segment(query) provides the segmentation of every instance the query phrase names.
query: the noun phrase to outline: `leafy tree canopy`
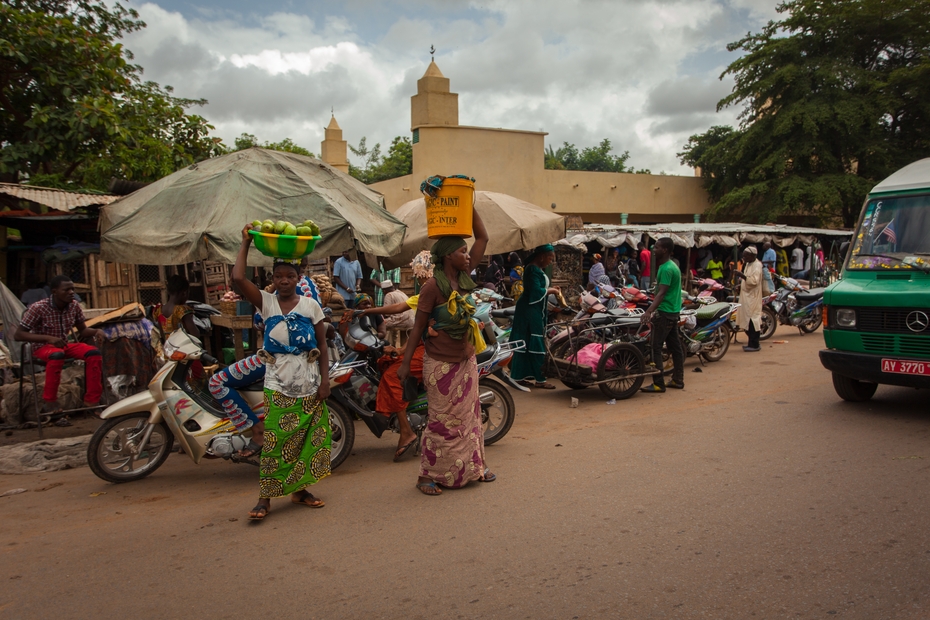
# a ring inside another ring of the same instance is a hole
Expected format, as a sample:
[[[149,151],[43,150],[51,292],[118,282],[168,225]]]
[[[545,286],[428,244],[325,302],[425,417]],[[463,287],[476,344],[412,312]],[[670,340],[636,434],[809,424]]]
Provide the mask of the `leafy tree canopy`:
[[[142,181],[153,180],[222,151],[219,141],[208,134],[212,128],[203,117],[185,112],[190,106],[203,105],[205,101],[174,97],[171,88],[142,80],[142,68],[131,63],[132,55],[117,42],[123,35],[146,27],[136,12],[115,3],[109,6],[100,0],[4,0],[0,5],[0,136],[0,181],[15,182],[26,179],[34,184],[106,190],[111,177]]]
[[[545,168],[556,170],[571,170],[613,172],[633,172],[632,168],[627,166],[627,162],[630,156],[628,150],[619,155],[612,155],[612,145],[609,139],[604,138],[596,147],[585,147],[580,152],[575,145],[564,141],[562,148],[554,149],[550,144],[545,151]]]
[[[286,138],[278,142],[265,142],[261,144],[253,134],[244,133],[234,140],[234,146],[229,152],[241,151],[248,148],[257,147],[273,150],[293,153],[310,157],[317,157],[314,153],[294,143],[290,138]]]
[[[379,142],[369,149],[364,136],[357,147],[349,146],[350,151],[361,160],[362,166],[350,165],[349,172],[352,176],[368,184],[412,174],[412,164],[413,160],[412,143],[408,137],[397,136],[393,139],[386,156],[382,156]]]
[[[721,77],[731,74],[736,81],[732,93],[718,104],[718,110],[731,105],[742,106],[740,127],[712,127],[707,133],[692,136],[679,155],[682,163],[699,168],[714,204],[709,214],[713,218],[760,222],[775,221],[779,215],[814,215],[825,225],[854,226],[864,195],[877,182],[905,164],[930,155],[930,3],[907,0],[789,0],[777,8],[785,17],[728,46],[729,51],[742,50],[745,54],[730,65]]]

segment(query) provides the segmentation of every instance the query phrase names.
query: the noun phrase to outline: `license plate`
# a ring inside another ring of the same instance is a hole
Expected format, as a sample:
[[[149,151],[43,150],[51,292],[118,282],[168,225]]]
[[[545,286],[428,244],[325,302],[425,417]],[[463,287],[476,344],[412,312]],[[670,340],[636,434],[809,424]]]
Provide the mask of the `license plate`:
[[[889,373],[916,375],[925,375],[930,376],[930,362],[923,362],[902,360],[886,359],[882,359],[882,371]]]

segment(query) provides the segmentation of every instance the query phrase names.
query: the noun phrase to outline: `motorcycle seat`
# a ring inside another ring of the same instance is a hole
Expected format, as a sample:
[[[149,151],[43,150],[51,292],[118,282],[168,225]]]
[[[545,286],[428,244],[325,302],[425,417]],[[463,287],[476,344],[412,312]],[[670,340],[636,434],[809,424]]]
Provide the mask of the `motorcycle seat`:
[[[501,309],[495,309],[490,312],[491,316],[495,318],[506,318],[510,319],[514,316],[516,308],[515,306]]]
[[[496,343],[489,346],[481,353],[476,355],[476,363],[479,365],[489,360],[497,354],[500,348],[500,344]]]
[[[800,303],[806,305],[814,302],[822,298],[824,293],[825,288],[817,288],[806,291],[800,291],[795,294],[795,299]]]
[[[722,302],[718,303],[705,305],[697,309],[696,315],[699,320],[714,320],[722,316],[730,311],[730,304]]]

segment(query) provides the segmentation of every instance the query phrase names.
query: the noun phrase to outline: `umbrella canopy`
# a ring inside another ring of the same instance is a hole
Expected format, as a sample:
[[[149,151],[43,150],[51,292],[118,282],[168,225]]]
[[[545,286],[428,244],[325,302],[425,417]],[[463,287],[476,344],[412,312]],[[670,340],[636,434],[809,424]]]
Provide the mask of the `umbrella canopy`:
[[[241,240],[241,228],[253,220],[285,220],[297,223],[310,218],[320,226],[322,238],[311,256],[330,256],[352,247],[354,240],[363,252],[387,257],[400,251],[406,226],[384,208],[383,196],[352,177],[310,157],[258,148],[251,148],[192,165],[159,180],[101,209],[101,253],[104,260],[134,264],[172,265],[201,260],[234,263]],[[272,261],[252,248],[249,259],[250,265],[268,265]]]
[[[490,238],[486,254],[499,254],[517,250],[529,250],[546,243],[553,243],[565,236],[564,217],[547,211],[533,204],[506,194],[484,191],[476,191],[476,209],[489,232]],[[425,211],[425,198],[420,198],[403,204],[394,215],[407,225],[407,234],[400,252],[384,260],[385,265],[398,266],[405,265],[424,249],[429,249],[434,241],[428,238]],[[469,246],[474,242],[470,239]]]

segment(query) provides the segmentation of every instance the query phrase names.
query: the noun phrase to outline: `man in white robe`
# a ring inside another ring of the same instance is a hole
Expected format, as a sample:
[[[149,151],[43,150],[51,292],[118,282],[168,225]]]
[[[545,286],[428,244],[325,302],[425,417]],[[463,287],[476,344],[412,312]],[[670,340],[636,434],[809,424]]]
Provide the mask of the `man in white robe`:
[[[758,251],[755,246],[749,245],[743,252],[743,270],[735,272],[736,277],[741,281],[739,301],[741,305],[738,311],[739,324],[740,328],[746,331],[748,336],[748,345],[742,348],[747,352],[757,352],[761,350],[759,340],[761,329],[761,322],[763,295],[763,269],[758,257]]]

